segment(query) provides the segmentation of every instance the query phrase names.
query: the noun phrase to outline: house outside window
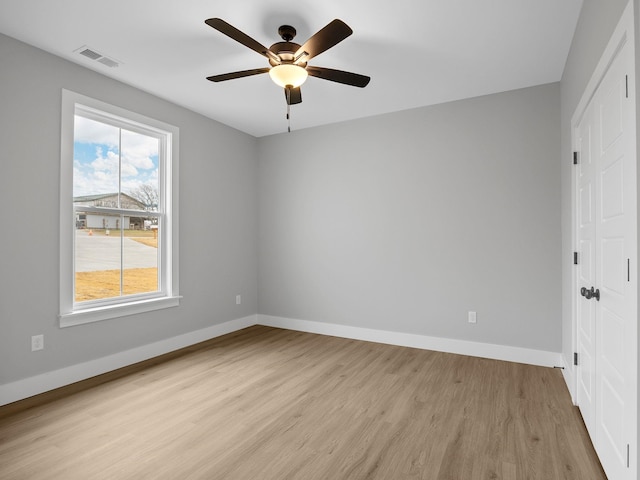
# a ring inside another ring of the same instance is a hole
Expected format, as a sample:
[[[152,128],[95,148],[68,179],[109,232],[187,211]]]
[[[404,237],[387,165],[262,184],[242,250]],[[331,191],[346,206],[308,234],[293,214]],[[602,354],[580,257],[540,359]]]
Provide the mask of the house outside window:
[[[177,212],[177,192],[178,128],[164,123],[63,89],[61,169],[60,323],[63,327],[178,305]]]

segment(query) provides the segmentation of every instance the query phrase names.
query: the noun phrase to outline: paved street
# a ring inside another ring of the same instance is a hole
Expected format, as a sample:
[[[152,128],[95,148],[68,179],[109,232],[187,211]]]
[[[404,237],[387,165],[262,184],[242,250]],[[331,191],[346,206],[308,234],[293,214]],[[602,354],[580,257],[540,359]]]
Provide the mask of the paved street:
[[[120,236],[88,236],[88,230],[76,230],[76,247],[75,268],[77,272],[120,269]],[[124,238],[124,269],[137,268],[158,267],[157,248],[147,246],[129,238]]]

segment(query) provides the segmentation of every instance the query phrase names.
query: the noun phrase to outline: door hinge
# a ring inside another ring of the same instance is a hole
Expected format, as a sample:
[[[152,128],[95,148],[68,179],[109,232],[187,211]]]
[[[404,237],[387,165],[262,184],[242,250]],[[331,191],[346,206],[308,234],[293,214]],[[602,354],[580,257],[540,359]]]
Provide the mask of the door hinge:
[[[573,252],[573,261],[574,265],[578,265],[578,252]]]
[[[628,75],[625,75],[625,84],[626,98],[630,97],[629,96],[628,81]]]
[[[574,352],[573,357],[573,362],[574,366],[577,366],[578,364],[578,353],[576,352]]]
[[[631,445],[627,444],[627,462],[626,464],[627,468],[630,468],[630,446]]]
[[[575,151],[573,153],[573,164],[576,165],[578,164],[578,153],[579,152]]]

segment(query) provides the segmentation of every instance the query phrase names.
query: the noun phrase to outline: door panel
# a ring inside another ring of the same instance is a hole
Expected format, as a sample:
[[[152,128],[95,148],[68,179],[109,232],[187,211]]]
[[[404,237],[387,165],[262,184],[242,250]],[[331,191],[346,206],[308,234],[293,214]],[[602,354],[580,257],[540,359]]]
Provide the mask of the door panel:
[[[607,452],[608,470],[607,474],[611,478],[621,478],[623,477],[610,475],[612,471],[623,471],[626,464],[625,419],[625,402],[618,392],[619,387],[611,385],[606,379],[598,387],[602,389],[601,398],[601,414],[600,419],[601,427],[598,440],[600,450],[606,448]]]
[[[616,160],[613,164],[603,171],[601,183],[602,185],[602,216],[603,220],[608,220],[624,214],[624,205],[623,201],[624,193],[624,178],[623,157]]]
[[[579,192],[580,200],[580,208],[581,214],[580,221],[580,228],[587,227],[592,224],[593,220],[592,216],[593,212],[592,203],[593,196],[592,191],[592,186],[591,179],[586,179],[585,176],[582,180],[585,182],[582,184]]]
[[[619,139],[623,132],[622,125],[623,120],[622,115],[623,105],[622,100],[626,88],[624,83],[618,81],[604,87],[608,90],[603,92],[603,100],[600,106],[602,131],[601,129],[602,139],[602,146],[603,150],[607,150],[615,141]]]
[[[579,379],[579,404],[582,415],[588,430],[591,431],[595,422],[595,413],[592,411],[595,410],[594,385],[595,373],[594,360],[591,354],[591,350],[586,344],[580,347],[578,352],[581,364]]]
[[[628,72],[632,72],[633,60],[625,43],[614,59],[594,95],[577,129],[581,163],[577,176],[577,232],[581,260],[577,274],[578,289],[596,287],[600,292],[600,299],[580,297],[577,303],[577,345],[580,356],[578,380],[577,402],[605,472],[612,479],[629,478],[628,451],[636,433],[634,422],[637,417],[633,409],[635,402],[636,369],[632,368],[636,361],[636,273],[629,270],[631,264],[636,265],[636,211],[635,108],[627,95]]]
[[[624,253],[624,238],[610,238],[602,240],[601,251],[601,270],[600,281],[598,282],[600,290],[609,294],[615,294],[622,297],[625,293],[626,274],[626,263]],[[614,298],[607,297],[608,302]],[[623,305],[615,305],[620,309]]]
[[[623,381],[625,372],[624,355],[624,351],[619,348],[624,342],[624,319],[610,311],[603,309],[601,316],[601,323],[602,327],[600,331],[601,337],[601,360],[608,363],[610,375],[616,375],[619,380]]]

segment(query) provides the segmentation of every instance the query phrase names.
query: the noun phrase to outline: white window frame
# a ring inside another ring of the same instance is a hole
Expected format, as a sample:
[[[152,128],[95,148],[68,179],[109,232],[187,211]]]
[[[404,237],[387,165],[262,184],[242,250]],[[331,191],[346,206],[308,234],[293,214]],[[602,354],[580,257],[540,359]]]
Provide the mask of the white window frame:
[[[178,141],[179,129],[174,126],[71,91],[62,89],[61,145],[60,210],[60,306],[59,320],[61,327],[66,327],[178,306],[180,300],[178,277]],[[161,201],[160,213],[159,244],[161,248],[158,263],[160,282],[158,292],[112,298],[104,301],[74,302],[75,270],[74,266],[75,216],[73,200],[74,120],[77,107],[83,116],[93,116],[96,120],[136,131],[152,131],[160,140],[161,159],[159,165],[159,189]]]

